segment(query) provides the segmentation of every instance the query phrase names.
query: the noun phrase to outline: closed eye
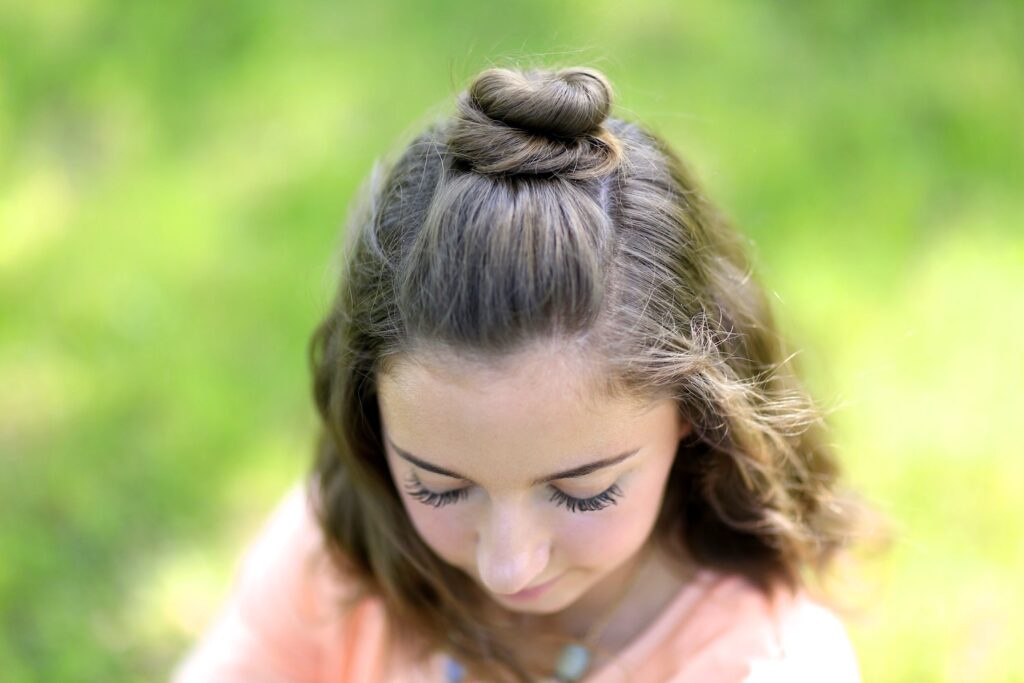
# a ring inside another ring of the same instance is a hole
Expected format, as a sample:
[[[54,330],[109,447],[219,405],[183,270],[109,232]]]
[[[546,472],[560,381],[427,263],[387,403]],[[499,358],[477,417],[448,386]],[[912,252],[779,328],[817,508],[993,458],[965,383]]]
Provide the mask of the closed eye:
[[[617,484],[612,484],[608,489],[594,496],[586,498],[579,498],[571,496],[552,486],[550,488],[552,492],[550,499],[558,505],[563,505],[571,512],[585,512],[601,510],[610,505],[617,504],[617,499],[621,497],[622,493]]]
[[[556,506],[564,506],[569,512],[589,512],[601,510],[611,505],[617,504],[618,499],[623,495],[621,490],[617,484],[612,484],[609,488],[594,496],[583,498],[574,497],[553,486],[548,485],[551,492],[549,501],[554,502]],[[465,500],[469,495],[470,486],[463,487],[442,492],[436,492],[426,488],[414,473],[410,473],[405,482],[404,488],[409,495],[423,504],[438,508]]]
[[[409,495],[424,504],[438,508],[465,499],[468,495],[469,487],[464,487],[443,492],[434,492],[424,487],[414,473],[411,472],[405,484],[405,488]]]

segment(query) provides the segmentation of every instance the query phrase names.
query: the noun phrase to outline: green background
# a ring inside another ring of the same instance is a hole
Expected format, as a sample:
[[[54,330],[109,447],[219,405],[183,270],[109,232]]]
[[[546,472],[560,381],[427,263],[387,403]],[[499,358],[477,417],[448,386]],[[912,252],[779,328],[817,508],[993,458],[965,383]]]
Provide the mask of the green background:
[[[145,2],[0,0],[0,675],[6,681],[143,681],[163,679],[217,609],[240,553],[280,495],[308,466],[315,428],[305,357],[307,338],[330,300],[340,228],[353,193],[375,159],[416,132],[430,113],[444,113],[472,75],[492,63],[586,64],[602,69],[617,88],[617,115],[637,118],[665,136],[690,161],[709,193],[742,228],[816,396],[829,408],[848,477],[890,521],[894,538],[888,553],[870,560],[843,595],[860,606],[847,620],[867,681],[1024,681],[1020,636],[1024,631],[1024,520],[1019,499],[1024,470],[1016,432],[1024,418],[1022,342],[1024,333],[1024,10],[1014,2],[586,2],[449,3]]]

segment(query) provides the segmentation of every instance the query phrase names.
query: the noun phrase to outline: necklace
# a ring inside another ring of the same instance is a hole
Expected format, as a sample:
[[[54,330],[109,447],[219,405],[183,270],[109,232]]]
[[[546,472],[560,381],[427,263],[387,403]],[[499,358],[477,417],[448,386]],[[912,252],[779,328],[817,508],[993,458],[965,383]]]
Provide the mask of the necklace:
[[[624,582],[615,599],[599,620],[590,627],[579,643],[571,643],[563,648],[557,660],[554,676],[543,680],[542,683],[575,683],[581,680],[591,667],[594,657],[592,645],[603,632],[635,584],[649,553],[644,550],[639,561],[640,566],[628,580]],[[465,669],[451,657],[446,657],[445,664],[446,683],[462,683],[465,676]]]

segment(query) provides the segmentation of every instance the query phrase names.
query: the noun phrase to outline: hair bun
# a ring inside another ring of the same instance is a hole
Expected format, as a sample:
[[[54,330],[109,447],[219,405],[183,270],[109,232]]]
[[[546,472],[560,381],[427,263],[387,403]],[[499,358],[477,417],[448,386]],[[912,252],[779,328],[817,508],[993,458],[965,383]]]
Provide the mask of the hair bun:
[[[490,118],[514,127],[540,134],[566,138],[572,138],[594,131],[609,114],[612,98],[611,87],[602,73],[592,69],[577,67],[554,72],[536,70],[523,72],[497,68],[485,71],[476,78],[469,90],[469,95],[482,112]]]
[[[458,102],[459,113],[449,132],[449,146],[455,158],[467,162],[474,171],[487,174],[558,174],[575,179],[591,178],[607,173],[619,162],[620,150],[618,142],[602,125],[609,115],[612,103],[612,88],[602,72],[584,66],[556,70],[491,68],[479,74]]]

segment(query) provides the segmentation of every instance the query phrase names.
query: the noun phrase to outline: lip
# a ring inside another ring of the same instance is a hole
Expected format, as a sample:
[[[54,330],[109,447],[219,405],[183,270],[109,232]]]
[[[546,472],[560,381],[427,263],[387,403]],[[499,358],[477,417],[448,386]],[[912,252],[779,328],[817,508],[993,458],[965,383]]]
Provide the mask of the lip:
[[[502,598],[513,600],[527,600],[536,598],[547,591],[562,576],[560,575],[545,582],[533,587],[528,588],[513,594],[501,594]]]

